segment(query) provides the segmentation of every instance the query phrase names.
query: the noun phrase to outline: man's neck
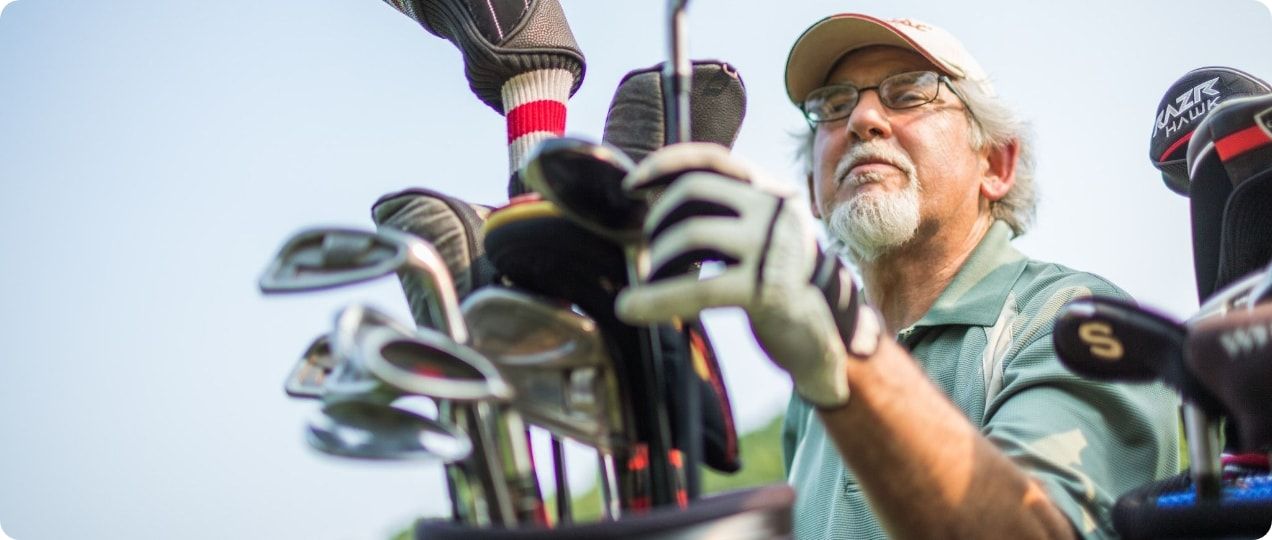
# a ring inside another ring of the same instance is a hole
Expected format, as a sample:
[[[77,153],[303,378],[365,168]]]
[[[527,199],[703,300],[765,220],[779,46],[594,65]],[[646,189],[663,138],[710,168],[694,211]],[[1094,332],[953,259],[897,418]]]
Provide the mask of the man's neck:
[[[994,219],[986,214],[977,219],[968,227],[932,226],[930,231],[921,227],[912,240],[870,261],[858,264],[862,276],[866,299],[883,317],[889,331],[895,333],[917,322],[932,306],[985,235]]]

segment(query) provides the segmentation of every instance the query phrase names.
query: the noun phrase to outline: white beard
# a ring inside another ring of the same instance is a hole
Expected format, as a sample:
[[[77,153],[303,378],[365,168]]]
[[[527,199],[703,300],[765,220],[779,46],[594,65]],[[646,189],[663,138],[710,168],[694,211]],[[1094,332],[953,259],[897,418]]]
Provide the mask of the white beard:
[[[892,193],[873,190],[859,194],[834,208],[826,222],[828,234],[848,249],[846,255],[856,263],[869,262],[886,252],[902,245],[914,237],[920,224],[919,200],[920,190],[918,179],[913,166],[906,156],[898,154],[894,151],[881,152],[879,148],[867,148],[863,146],[858,153],[856,148],[842,159],[838,169],[850,168],[861,154],[883,157],[898,166],[907,175],[907,183],[900,192]],[[845,183],[859,184],[882,179],[872,178],[867,174],[845,179]]]

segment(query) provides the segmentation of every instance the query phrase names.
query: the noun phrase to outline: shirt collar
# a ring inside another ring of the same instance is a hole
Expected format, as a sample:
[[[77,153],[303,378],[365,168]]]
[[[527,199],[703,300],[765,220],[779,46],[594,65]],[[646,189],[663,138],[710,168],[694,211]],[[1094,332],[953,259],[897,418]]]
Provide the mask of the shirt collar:
[[[1025,269],[1027,259],[1010,244],[1012,229],[1004,222],[996,220],[964,263],[954,278],[941,293],[930,309],[913,327],[957,324],[961,325],[992,326],[997,320],[1011,288]]]

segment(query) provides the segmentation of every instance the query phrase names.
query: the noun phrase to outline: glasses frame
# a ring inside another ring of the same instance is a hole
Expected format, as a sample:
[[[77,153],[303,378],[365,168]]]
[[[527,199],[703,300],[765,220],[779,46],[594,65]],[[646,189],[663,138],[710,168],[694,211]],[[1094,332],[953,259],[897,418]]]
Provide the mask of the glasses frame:
[[[885,78],[877,85],[866,87],[857,87],[851,84],[837,84],[822,86],[808,93],[809,97],[824,89],[837,87],[855,89],[857,93],[857,99],[843,115],[822,119],[815,119],[810,116],[807,95],[800,107],[801,112],[811,128],[815,129],[818,125],[834,122],[848,118],[860,103],[861,95],[868,90],[875,90],[878,94],[878,89],[893,78],[914,73],[931,73],[937,75],[937,82],[936,91],[930,99],[924,102],[904,107],[894,107],[884,102],[881,94],[880,103],[890,110],[908,110],[924,106],[937,100],[941,95],[940,87],[943,82],[950,90],[966,106],[966,99],[952,83],[952,79],[948,76],[932,70],[919,70],[894,74]],[[970,109],[966,109],[968,115],[974,118]]]

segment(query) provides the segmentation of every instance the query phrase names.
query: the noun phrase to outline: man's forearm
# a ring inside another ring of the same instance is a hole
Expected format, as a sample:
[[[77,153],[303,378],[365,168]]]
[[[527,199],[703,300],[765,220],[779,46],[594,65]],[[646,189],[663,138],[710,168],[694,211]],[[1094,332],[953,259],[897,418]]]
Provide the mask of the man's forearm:
[[[819,413],[826,429],[855,475],[878,517],[891,536],[899,538],[951,537],[1000,538],[1071,538],[1074,530],[1038,484],[979,433],[922,372],[905,350],[892,340],[886,340],[869,360],[852,362],[848,372],[851,397],[847,406]]]

